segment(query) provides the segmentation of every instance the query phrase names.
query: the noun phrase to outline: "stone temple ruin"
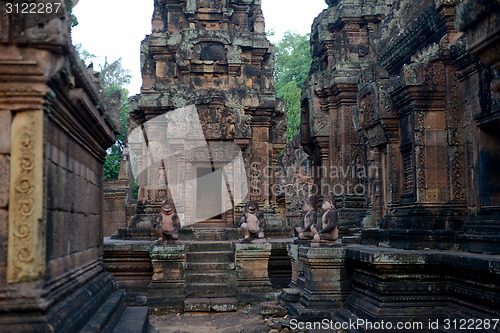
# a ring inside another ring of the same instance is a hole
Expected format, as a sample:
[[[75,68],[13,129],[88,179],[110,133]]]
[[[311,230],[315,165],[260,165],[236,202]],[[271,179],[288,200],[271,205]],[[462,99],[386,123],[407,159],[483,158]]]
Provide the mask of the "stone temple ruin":
[[[413,323],[414,332],[450,332],[445,320],[479,320],[482,333],[500,330],[484,324],[500,317],[498,277],[500,273],[500,181],[495,167],[500,164],[500,41],[500,2],[496,0],[327,0],[328,7],[314,20],[311,32],[311,70],[302,90],[301,134],[285,146],[286,120],[283,105],[275,96],[273,84],[273,47],[266,37],[260,0],[156,0],[151,33],[141,44],[142,93],[131,98],[128,144],[118,180],[103,181],[103,161],[119,130],[119,96],[103,97],[93,68],[84,68],[71,44],[68,15],[38,21],[28,16],[10,16],[0,11],[0,176],[0,311],[1,332],[146,332],[148,314],[169,311],[234,311],[239,304],[264,301],[275,294],[292,319],[303,321],[330,319],[350,332],[386,330],[366,326],[341,326],[351,322]],[[308,195],[316,195],[317,224],[321,226],[321,200],[325,194],[333,196],[338,214],[339,240],[317,244],[293,238],[292,226],[302,221],[301,204]],[[165,199],[173,199],[181,223],[180,240],[156,246],[153,225]],[[239,222],[248,199],[257,201],[267,223],[264,239],[242,244]],[[138,200],[132,198],[132,179],[139,185]],[[286,192],[288,185],[298,184],[298,191]]]
[[[273,164],[285,144],[286,123],[284,110],[277,107],[273,84],[274,59],[272,46],[265,36],[264,21],[259,1],[156,1],[151,33],[143,42],[141,48],[143,84],[140,95],[132,98],[131,119],[139,138],[129,138],[130,151],[137,154],[139,195],[140,202],[130,226],[151,225],[146,214],[158,212],[158,203],[173,196],[186,224],[199,223],[202,229],[212,228],[217,229],[232,228],[241,211],[241,204],[246,197],[257,201],[270,212],[276,211],[276,199],[272,196]],[[171,111],[195,105],[197,112],[191,113],[186,109],[180,110],[179,124],[174,124],[174,119],[162,121]],[[157,164],[151,162],[152,157],[160,155],[162,148],[166,156]],[[224,185],[230,185],[228,201],[219,202],[227,191]],[[240,171],[235,165],[239,154],[242,159]],[[238,182],[248,177],[248,182]],[[217,170],[223,171],[211,176]]]

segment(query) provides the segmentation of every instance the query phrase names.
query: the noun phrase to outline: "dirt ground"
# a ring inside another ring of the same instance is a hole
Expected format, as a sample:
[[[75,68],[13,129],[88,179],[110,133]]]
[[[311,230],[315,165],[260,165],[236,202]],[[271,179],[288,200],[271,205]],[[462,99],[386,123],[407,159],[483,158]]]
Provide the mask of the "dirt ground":
[[[150,324],[157,330],[152,332],[163,333],[209,333],[213,332],[230,333],[268,333],[272,328],[266,325],[266,321],[259,313],[258,306],[248,306],[240,308],[235,312],[220,313],[210,312],[203,312],[173,313],[166,315],[158,316],[154,315],[150,315]]]
[[[287,327],[289,322],[289,317],[265,318],[259,314],[259,305],[248,305],[245,307],[241,307],[235,312],[220,313],[210,312],[173,313],[166,315],[150,315],[150,323],[154,328],[149,332],[154,333],[210,333],[214,332],[227,333],[322,333],[337,332],[333,330],[293,330]]]

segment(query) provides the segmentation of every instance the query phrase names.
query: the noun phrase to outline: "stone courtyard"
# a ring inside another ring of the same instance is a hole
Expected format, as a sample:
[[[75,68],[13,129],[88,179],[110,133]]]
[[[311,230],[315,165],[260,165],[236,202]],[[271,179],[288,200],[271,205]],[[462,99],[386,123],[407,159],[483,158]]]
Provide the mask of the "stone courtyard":
[[[500,160],[500,0],[326,0],[328,7],[312,22],[310,38],[312,64],[301,94],[300,134],[287,141],[286,105],[276,97],[273,82],[275,46],[268,41],[261,2],[273,0],[155,0],[151,34],[141,43],[142,93],[130,98],[127,142],[118,179],[104,181],[104,160],[121,129],[119,94],[106,97],[92,66],[86,68],[72,45],[69,6],[62,16],[9,15],[0,2],[0,265],[0,332],[221,332],[260,333],[315,332],[500,332],[500,179],[497,170]],[[139,188],[136,200],[132,194],[134,181]]]

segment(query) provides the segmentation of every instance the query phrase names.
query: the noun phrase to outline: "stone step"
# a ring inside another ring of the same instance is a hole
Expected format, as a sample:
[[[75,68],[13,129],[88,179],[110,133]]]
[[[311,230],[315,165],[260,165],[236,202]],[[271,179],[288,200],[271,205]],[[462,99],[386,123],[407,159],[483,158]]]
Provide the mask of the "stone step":
[[[125,308],[124,298],[125,290],[118,290],[114,292],[98,310],[87,323],[85,327],[80,331],[83,333],[88,333],[109,332],[110,330],[118,321]]]
[[[342,244],[361,244],[361,235],[356,235],[358,236],[343,236],[341,240]]]
[[[212,251],[210,252],[188,252],[186,255],[186,261],[189,263],[213,262],[220,263],[230,263],[234,262],[234,252],[230,251]]]
[[[342,310],[338,310],[335,315],[335,320],[338,322],[343,323],[349,323],[344,326],[349,327],[349,325],[348,324],[352,323],[356,323],[356,322],[359,318],[350,312],[350,311],[344,309]],[[359,333],[363,332],[363,330],[356,327],[354,329],[352,325],[350,325],[350,328],[349,328],[344,331],[351,333]]]
[[[225,251],[229,252],[233,251],[233,246],[232,242],[191,242],[189,247],[189,251],[192,252],[212,252],[216,251],[218,252]]]
[[[196,263],[192,263],[188,262],[186,266],[186,273],[190,270],[194,271],[207,272],[226,271],[230,271],[235,269],[235,264],[234,262],[228,263],[210,262]]]
[[[299,321],[310,322],[321,321],[324,319],[333,319],[334,315],[334,310],[330,308],[305,308],[302,304],[298,303],[289,303],[285,305],[291,318],[295,318]]]
[[[186,271],[185,278],[186,284],[213,283],[219,283],[221,284],[229,282],[236,282],[236,277],[235,272],[196,272],[192,272]]]
[[[189,298],[185,300],[184,305],[184,312],[208,312],[212,311],[221,312],[225,312],[236,311],[238,303],[237,298],[231,297],[233,298]]]
[[[218,241],[225,240],[225,234],[224,230],[212,229],[195,229],[192,239],[198,241]]]
[[[148,306],[139,306],[137,307],[127,307],[120,318],[116,326],[113,331],[113,333],[121,333],[125,332],[132,333],[147,333],[149,328]]]
[[[280,301],[287,303],[298,303],[300,300],[301,295],[303,291],[302,289],[296,288],[283,288],[282,292],[280,296],[279,295]]]
[[[227,283],[223,284],[213,283],[194,283],[192,284],[186,284],[185,295],[188,298],[217,298],[236,297],[236,283]]]

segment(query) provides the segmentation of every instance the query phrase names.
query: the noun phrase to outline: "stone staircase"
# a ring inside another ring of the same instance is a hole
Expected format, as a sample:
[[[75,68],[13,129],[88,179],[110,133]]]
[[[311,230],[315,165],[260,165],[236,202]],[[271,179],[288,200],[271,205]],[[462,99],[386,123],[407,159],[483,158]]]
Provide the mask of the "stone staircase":
[[[184,311],[217,311],[222,312],[231,311],[235,311],[237,307],[236,290],[236,279],[234,247],[232,242],[216,241],[210,242],[192,242],[189,246],[189,250],[186,254],[185,285],[185,294]]]
[[[124,297],[125,291],[120,289],[114,292],[90,319],[80,333],[119,333],[123,332],[136,333],[147,333],[153,328],[149,325],[148,306],[143,306],[129,307],[125,306]]]

